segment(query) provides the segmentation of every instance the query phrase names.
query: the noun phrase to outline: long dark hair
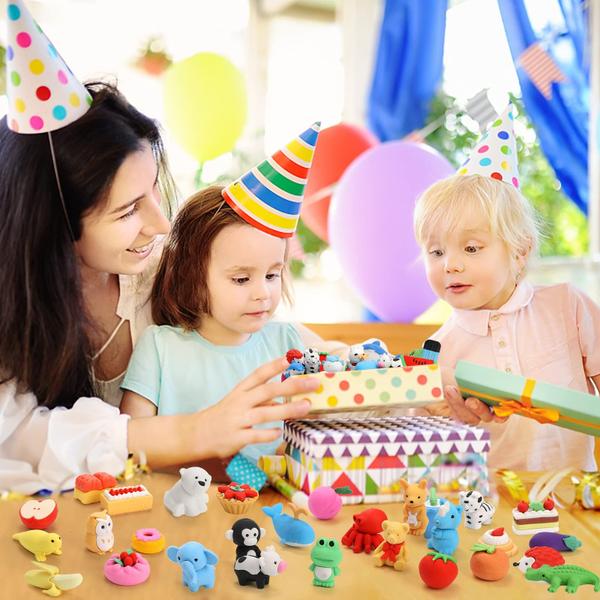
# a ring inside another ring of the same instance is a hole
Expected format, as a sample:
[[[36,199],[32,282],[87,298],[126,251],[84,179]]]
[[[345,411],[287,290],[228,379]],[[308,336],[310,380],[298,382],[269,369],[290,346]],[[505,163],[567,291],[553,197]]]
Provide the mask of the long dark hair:
[[[8,130],[6,117],[0,120],[0,321],[0,375],[3,381],[14,377],[27,389],[35,394],[40,405],[71,407],[78,397],[95,394],[91,372],[91,348],[87,332],[94,326],[87,317],[82,296],[78,261],[58,192],[47,134],[23,135]],[[155,122],[132,107],[112,84],[90,82],[87,86],[93,100],[88,112],[74,123],[51,133],[70,226],[76,240],[81,236],[82,217],[106,199],[117,171],[127,157],[141,149],[144,139],[150,143],[159,166],[159,177],[163,190],[163,197],[170,206],[173,188],[166,163],[160,133]]]

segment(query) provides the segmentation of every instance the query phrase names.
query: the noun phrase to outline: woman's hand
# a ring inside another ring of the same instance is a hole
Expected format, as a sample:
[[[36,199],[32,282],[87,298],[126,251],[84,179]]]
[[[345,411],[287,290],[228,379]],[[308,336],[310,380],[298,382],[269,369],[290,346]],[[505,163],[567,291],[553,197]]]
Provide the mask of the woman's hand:
[[[301,399],[290,403],[277,403],[272,400],[277,398],[297,395],[314,391],[318,388],[320,382],[316,378],[291,377],[282,382],[270,381],[285,370],[289,364],[284,357],[261,366],[240,383],[217,404],[194,414],[190,421],[191,430],[187,432],[197,445],[208,446],[212,456],[226,457],[234,454],[248,444],[265,443],[275,441],[281,434],[281,428],[255,429],[255,425],[305,416],[310,409],[310,401]]]
[[[471,397],[463,399],[457,387],[450,385],[444,386],[444,395],[450,409],[452,417],[469,425],[477,425],[482,421],[486,423],[493,422],[504,423],[508,417],[499,417],[494,414],[487,405],[476,398]]]

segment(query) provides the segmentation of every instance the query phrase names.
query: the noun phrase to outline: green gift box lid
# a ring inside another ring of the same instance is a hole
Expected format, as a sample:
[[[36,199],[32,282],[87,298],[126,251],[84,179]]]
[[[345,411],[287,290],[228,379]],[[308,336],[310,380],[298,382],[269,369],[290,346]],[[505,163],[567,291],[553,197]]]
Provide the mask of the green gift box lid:
[[[504,415],[512,413],[529,417],[544,423],[548,423],[600,437],[600,397],[579,391],[554,385],[465,361],[458,361],[455,371],[456,380],[463,397],[474,396],[494,408],[495,413]]]

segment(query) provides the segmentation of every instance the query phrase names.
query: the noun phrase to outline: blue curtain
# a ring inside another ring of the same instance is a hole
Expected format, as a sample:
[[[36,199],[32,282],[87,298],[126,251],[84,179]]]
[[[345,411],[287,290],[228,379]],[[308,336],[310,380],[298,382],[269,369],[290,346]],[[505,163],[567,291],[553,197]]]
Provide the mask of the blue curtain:
[[[372,85],[369,98],[367,119],[369,126],[382,142],[401,138],[412,131],[422,127],[428,114],[430,102],[441,81],[442,72],[447,0],[386,0]]]
[[[587,55],[587,16],[582,0],[545,0],[543,12],[540,16],[540,3],[529,3],[525,0],[498,0],[503,21],[512,56],[516,66],[525,108],[538,135],[542,149],[561,184],[565,194],[586,214],[588,205],[588,163],[589,77],[589,59]],[[548,101],[530,80],[527,74],[517,63],[521,53],[537,41],[547,42],[546,50],[567,77],[569,81],[552,85],[552,98]],[[539,9],[534,13],[533,7]]]

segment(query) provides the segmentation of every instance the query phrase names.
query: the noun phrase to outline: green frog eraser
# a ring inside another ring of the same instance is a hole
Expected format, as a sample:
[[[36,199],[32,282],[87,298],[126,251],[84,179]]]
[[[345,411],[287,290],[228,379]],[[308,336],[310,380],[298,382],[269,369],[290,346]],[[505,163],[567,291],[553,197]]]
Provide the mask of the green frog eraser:
[[[311,551],[311,558],[312,562],[309,568],[313,573],[313,585],[330,588],[335,586],[335,579],[341,572],[339,567],[342,557],[342,552],[339,543],[334,538],[319,538]]]

